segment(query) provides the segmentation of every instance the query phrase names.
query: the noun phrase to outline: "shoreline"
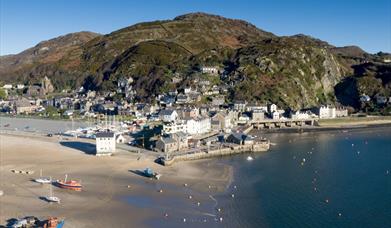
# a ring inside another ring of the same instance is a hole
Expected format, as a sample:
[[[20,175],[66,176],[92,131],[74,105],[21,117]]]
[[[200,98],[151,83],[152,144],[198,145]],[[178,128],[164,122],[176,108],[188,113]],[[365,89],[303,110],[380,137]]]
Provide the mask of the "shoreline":
[[[49,138],[43,136],[13,135],[0,134],[1,158],[0,174],[1,180],[0,190],[4,190],[4,195],[0,197],[1,208],[0,224],[6,225],[8,219],[32,215],[42,219],[51,216],[56,216],[66,219],[66,225],[72,227],[93,227],[97,225],[123,227],[128,227],[130,219],[132,224],[142,227],[155,226],[162,223],[164,227],[178,226],[184,216],[194,217],[200,220],[206,216],[211,223],[218,213],[215,209],[216,202],[209,197],[223,194],[232,182],[233,174],[233,167],[215,160],[194,161],[175,164],[168,168],[155,163],[151,156],[143,156],[138,160],[139,155],[131,153],[120,153],[115,156],[102,158],[86,154],[76,148],[69,147],[62,145],[57,137]],[[48,186],[35,183],[30,179],[38,177],[41,167],[45,175],[51,176],[55,179],[62,178],[64,174],[69,174],[70,178],[81,179],[83,184],[83,191],[79,193],[53,187],[54,194],[62,199],[62,203],[58,205],[49,204],[39,198],[48,194]],[[142,176],[138,170],[142,170],[149,167],[164,175],[157,181]],[[35,174],[29,175],[13,174],[10,169],[34,170]],[[197,207],[197,201],[202,203]],[[192,195],[192,199],[187,198]],[[168,217],[163,216],[167,213]]]
[[[284,128],[262,129],[254,129],[249,132],[251,133],[260,134],[272,134],[279,133],[283,134],[285,133],[290,134],[294,133],[298,134],[302,133],[319,132],[328,132],[335,131],[354,130],[365,129],[378,128],[382,128],[391,127],[391,120],[390,122],[380,123],[372,123],[368,122],[365,124],[354,124],[350,123],[345,125],[322,126],[306,127]]]

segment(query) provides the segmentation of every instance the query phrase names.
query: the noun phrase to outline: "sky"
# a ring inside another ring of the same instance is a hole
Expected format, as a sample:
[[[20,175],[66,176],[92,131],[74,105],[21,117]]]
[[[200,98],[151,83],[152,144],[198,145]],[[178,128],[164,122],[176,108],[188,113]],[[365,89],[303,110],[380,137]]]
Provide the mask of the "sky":
[[[226,17],[246,20],[259,28],[273,33],[280,36],[284,35],[305,34],[326,41],[336,46],[356,45],[371,53],[382,52],[391,52],[391,0],[272,0],[175,0],[134,0],[130,1],[110,0],[0,0],[0,55],[15,54],[35,45],[41,41],[46,40],[69,33],[81,31],[90,31],[105,34],[136,23],[155,20],[171,19],[179,15],[192,12],[203,12],[220,15]]]

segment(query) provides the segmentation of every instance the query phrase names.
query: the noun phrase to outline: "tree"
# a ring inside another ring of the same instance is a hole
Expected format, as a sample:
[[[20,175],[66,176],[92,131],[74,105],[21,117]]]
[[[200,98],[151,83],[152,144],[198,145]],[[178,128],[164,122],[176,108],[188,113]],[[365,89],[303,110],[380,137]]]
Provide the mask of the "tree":
[[[6,99],[8,94],[7,95],[7,91],[5,89],[1,88],[0,88],[0,99]]]

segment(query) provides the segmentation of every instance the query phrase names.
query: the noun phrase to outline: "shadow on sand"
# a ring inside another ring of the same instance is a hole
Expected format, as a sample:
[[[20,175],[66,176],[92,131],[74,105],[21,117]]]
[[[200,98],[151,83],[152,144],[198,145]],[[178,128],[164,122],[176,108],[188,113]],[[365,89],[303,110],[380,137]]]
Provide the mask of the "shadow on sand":
[[[147,177],[149,176],[145,175],[144,171],[140,170],[129,170],[129,172],[130,172],[143,177]]]
[[[48,203],[50,203],[50,202],[46,197],[42,196],[40,196],[39,199]]]
[[[96,148],[95,144],[85,142],[67,141],[63,141],[59,143],[63,146],[64,146],[81,151],[85,153],[90,155],[94,155],[95,153]]]

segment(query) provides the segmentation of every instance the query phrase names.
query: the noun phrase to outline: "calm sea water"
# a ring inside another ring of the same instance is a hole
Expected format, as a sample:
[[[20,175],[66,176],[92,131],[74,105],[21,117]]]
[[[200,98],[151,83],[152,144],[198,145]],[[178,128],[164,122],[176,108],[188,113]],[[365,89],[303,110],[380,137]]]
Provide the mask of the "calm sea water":
[[[233,165],[235,170],[235,180],[226,193],[216,197],[222,210],[224,227],[391,227],[391,129],[387,128],[344,132],[274,135],[270,135],[271,140],[277,143],[270,152],[261,154],[253,154],[254,161],[246,161],[247,155],[224,158],[223,162]]]

